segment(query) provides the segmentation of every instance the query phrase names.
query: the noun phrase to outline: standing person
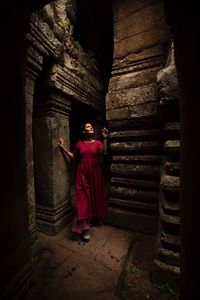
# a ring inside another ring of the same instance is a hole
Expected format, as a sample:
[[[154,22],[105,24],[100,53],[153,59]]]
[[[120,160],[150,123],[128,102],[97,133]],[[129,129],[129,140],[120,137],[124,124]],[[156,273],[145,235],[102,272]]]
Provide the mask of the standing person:
[[[100,140],[94,140],[94,129],[91,123],[86,123],[81,126],[82,133],[84,138],[83,141],[78,141],[73,152],[68,151],[64,146],[64,141],[62,138],[58,139],[58,145],[68,157],[73,158],[78,160],[78,164],[76,172],[76,181],[75,185],[76,195],[76,214],[73,220],[72,225],[72,232],[75,233],[81,234],[82,238],[87,241],[90,239],[90,225],[93,221],[100,223],[103,218],[108,210],[108,206],[104,189],[104,182],[101,165],[98,159],[98,155],[103,152],[106,153],[107,149],[107,140],[109,132],[106,128],[102,129],[103,144]]]

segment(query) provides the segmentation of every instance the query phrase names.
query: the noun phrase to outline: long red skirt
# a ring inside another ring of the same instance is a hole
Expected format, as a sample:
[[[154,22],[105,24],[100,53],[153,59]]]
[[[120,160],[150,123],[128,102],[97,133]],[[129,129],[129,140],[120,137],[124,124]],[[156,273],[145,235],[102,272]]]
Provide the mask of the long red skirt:
[[[97,219],[100,220],[104,217],[108,210],[108,206],[104,186],[104,181],[102,172],[102,168],[98,158],[99,153],[103,151],[103,144],[99,141],[95,141],[91,143],[80,141],[76,146],[74,153],[75,157],[79,158],[79,162],[76,173],[76,217],[77,222],[83,220],[87,220],[88,222],[93,219]]]

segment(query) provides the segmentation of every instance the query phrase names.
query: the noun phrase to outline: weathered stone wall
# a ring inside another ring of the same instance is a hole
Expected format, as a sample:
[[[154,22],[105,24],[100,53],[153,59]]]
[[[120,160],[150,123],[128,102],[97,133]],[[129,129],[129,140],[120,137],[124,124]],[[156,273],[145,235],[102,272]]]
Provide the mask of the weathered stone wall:
[[[27,103],[27,144],[27,150],[29,154],[27,158],[27,167],[32,175],[28,178],[30,211],[30,232],[35,231],[36,227],[49,234],[55,234],[69,221],[72,216],[73,209],[70,196],[71,182],[70,164],[68,159],[65,160],[57,145],[57,139],[62,136],[66,142],[66,147],[70,148],[70,122],[71,114],[76,113],[83,116],[87,110],[87,115],[92,115],[91,119],[95,121],[95,116],[98,116],[96,123],[103,123],[105,110],[104,99],[104,88],[97,62],[94,57],[84,50],[78,41],[74,39],[74,28],[76,25],[76,1],[70,0],[59,0],[47,5],[41,10],[34,13],[31,19],[30,30],[27,36],[29,44],[28,52],[26,97]],[[34,74],[34,79],[32,75],[30,82],[30,74]],[[32,122],[32,112],[33,114],[33,125]]]
[[[163,134],[163,147],[162,164],[160,172],[159,203],[159,220],[157,238],[156,254],[153,263],[152,274],[152,278],[158,282],[162,283],[166,281],[171,283],[173,285],[177,285],[178,283],[180,271],[180,209],[179,202],[180,180],[180,134],[179,111],[179,104],[178,87],[176,69],[174,59],[174,50],[172,45],[170,50],[166,66],[157,73],[157,87],[159,106],[159,113],[161,121],[164,125]]]
[[[2,173],[1,186],[1,277],[0,292],[4,299],[22,299],[32,285],[32,263],[30,251],[30,244],[27,232],[28,228],[27,195],[33,195],[31,179],[30,177],[31,190],[26,188],[27,171],[32,178],[32,164],[31,151],[26,144],[31,141],[25,134],[25,119],[29,112],[25,110],[24,87],[24,69],[25,62],[24,55],[26,47],[25,42],[25,34],[29,20],[30,11],[40,7],[50,1],[45,0],[20,1],[13,3],[2,1],[0,11],[2,24],[1,29],[1,70],[0,77],[2,102],[1,103],[1,138],[2,142],[1,153],[1,169]],[[198,239],[199,231],[199,172],[200,168],[198,134],[200,104],[199,97],[199,18],[197,5],[189,1],[165,0],[168,5],[169,17],[174,33],[176,63],[178,71],[179,88],[181,92],[181,127],[182,132],[181,163],[181,241],[182,257],[181,264],[182,270],[181,299],[199,299],[199,243]],[[31,45],[36,49],[40,49],[41,56],[54,58],[58,57],[56,47],[50,43],[46,43],[45,34],[41,37],[37,30]],[[28,87],[31,83],[27,74],[26,93],[30,99],[33,92]],[[130,0],[127,4],[131,8],[134,2]],[[30,210],[35,207],[30,202]],[[134,1],[135,5],[140,1]],[[25,164],[28,158],[28,165]]]
[[[156,97],[156,75],[164,63],[164,61],[169,40],[169,30],[165,23],[163,5],[163,1],[118,1],[113,1],[114,27],[114,59],[109,89],[106,99],[106,112],[110,130],[110,143],[111,153],[113,158],[111,166],[111,188],[109,200],[111,211],[107,221],[113,224],[147,232],[155,232],[157,227],[158,200],[159,167],[161,160],[161,128],[158,116],[158,107]]]

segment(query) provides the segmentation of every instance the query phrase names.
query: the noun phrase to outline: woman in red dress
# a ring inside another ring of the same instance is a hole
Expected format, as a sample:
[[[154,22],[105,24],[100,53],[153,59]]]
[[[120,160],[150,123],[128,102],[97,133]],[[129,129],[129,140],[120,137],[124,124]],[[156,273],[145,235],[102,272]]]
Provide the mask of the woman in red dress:
[[[106,152],[107,144],[108,130],[105,128],[102,129],[103,143],[99,140],[94,140],[94,131],[93,126],[89,123],[85,123],[82,127],[82,132],[84,136],[84,140],[80,141],[76,144],[74,152],[71,152],[64,148],[64,143],[63,139],[59,139],[58,142],[59,147],[66,153],[68,157],[78,159],[78,164],[76,172],[76,214],[72,223],[72,232],[80,234],[84,240],[90,240],[90,224],[93,219],[100,222],[107,212],[108,208],[106,197],[104,189],[104,182],[101,165],[98,159],[98,155],[103,152]]]

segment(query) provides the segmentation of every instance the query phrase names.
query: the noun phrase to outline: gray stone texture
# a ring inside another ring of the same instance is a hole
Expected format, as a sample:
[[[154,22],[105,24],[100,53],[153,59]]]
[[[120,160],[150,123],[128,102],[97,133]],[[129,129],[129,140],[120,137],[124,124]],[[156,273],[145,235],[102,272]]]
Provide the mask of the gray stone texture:
[[[106,115],[110,128],[110,148],[112,157],[111,170],[111,176],[110,201],[111,211],[108,222],[112,224],[123,226],[142,231],[154,232],[157,216],[159,171],[160,157],[162,148],[160,140],[161,132],[157,99],[157,89],[156,76],[158,72],[163,66],[166,52],[166,48],[169,43],[169,29],[166,25],[164,18],[163,1],[113,1],[114,31],[114,58],[112,70],[112,76],[109,83],[109,88],[106,97]],[[153,203],[149,204],[150,198]]]
[[[27,73],[26,86],[27,118],[27,163],[28,185],[30,231],[35,231],[37,226],[40,230],[52,235],[57,233],[72,218],[74,197],[73,187],[70,186],[71,181],[70,161],[61,152],[57,144],[57,140],[60,136],[64,138],[66,148],[70,149],[70,135],[69,120],[74,108],[84,104],[86,108],[93,109],[97,118],[95,126],[100,129],[105,109],[104,106],[104,87],[100,78],[100,73],[95,59],[85,52],[79,42],[74,39],[74,27],[76,19],[76,1],[70,0],[58,0],[47,5],[40,10],[33,13],[31,17],[30,29],[27,35],[29,45],[27,55]],[[33,114],[33,125],[32,122],[32,112]],[[33,137],[33,147],[32,144],[32,135]]]

